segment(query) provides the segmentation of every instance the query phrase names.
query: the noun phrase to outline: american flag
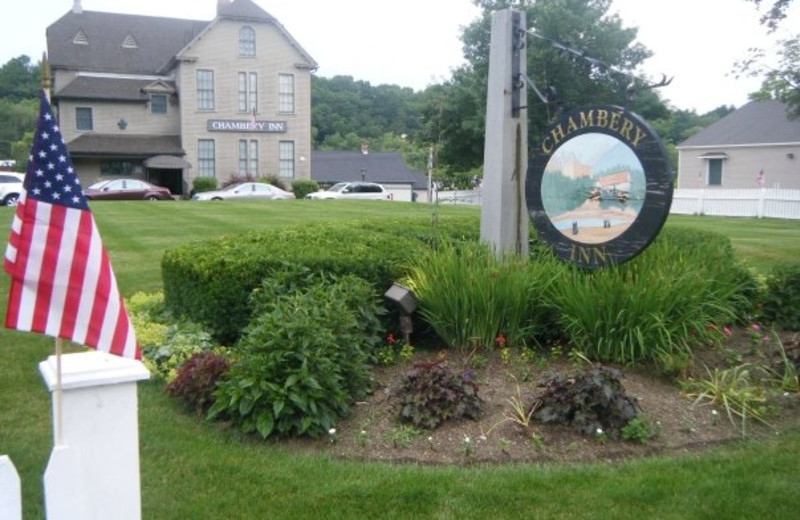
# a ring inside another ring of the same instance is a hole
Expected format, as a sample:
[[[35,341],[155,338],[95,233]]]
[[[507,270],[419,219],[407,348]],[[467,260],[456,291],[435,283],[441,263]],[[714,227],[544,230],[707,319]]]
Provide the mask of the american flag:
[[[11,283],[5,324],[7,328],[44,334],[68,340],[119,356],[140,359],[140,352],[107,255],[47,98],[43,90],[40,95],[40,113],[21,195],[13,219],[3,267],[11,278]]]

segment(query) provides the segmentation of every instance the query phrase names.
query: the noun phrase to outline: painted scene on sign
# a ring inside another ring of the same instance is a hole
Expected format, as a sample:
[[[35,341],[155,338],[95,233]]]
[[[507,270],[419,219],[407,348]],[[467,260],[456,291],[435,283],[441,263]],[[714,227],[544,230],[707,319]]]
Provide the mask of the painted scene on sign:
[[[610,241],[619,236],[635,222],[643,205],[646,194],[646,179],[642,164],[631,149],[622,141],[609,135],[598,133],[588,133],[573,138],[558,148],[545,167],[541,187],[542,203],[549,220],[560,233],[574,241],[589,244],[598,244]]]

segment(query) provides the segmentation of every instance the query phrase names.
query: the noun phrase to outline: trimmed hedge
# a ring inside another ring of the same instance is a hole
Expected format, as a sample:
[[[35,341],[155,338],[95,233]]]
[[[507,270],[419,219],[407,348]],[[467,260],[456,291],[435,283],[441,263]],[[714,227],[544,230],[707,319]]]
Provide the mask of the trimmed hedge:
[[[471,216],[437,220],[433,226],[427,218],[407,219],[390,219],[374,222],[338,222],[324,225],[300,226],[261,233],[251,233],[189,244],[166,251],[162,260],[162,274],[164,285],[165,305],[170,312],[206,326],[217,340],[224,344],[234,344],[250,319],[251,311],[248,301],[252,291],[276,269],[287,263],[304,266],[312,271],[341,275],[352,274],[365,279],[382,293],[403,275],[405,262],[441,237],[477,240],[479,233],[478,219]]]

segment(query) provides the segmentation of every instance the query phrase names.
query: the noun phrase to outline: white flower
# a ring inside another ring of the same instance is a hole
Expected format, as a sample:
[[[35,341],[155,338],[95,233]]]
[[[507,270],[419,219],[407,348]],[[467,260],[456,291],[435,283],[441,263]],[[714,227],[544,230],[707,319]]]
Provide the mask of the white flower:
[[[718,414],[719,413],[715,410],[712,410],[711,413],[713,416],[717,416]]]
[[[433,437],[431,436],[429,436],[428,439],[429,442],[432,442],[433,441]]]
[[[596,430],[596,434],[599,436],[603,435],[604,433],[602,428],[597,428]]]
[[[366,435],[367,431],[366,433],[366,430],[361,430],[361,435]]]
[[[469,443],[471,442],[470,437],[466,436],[464,437],[464,441],[465,443]]]
[[[330,428],[328,433],[330,434],[328,435],[335,435],[336,433],[336,429],[334,428]]]

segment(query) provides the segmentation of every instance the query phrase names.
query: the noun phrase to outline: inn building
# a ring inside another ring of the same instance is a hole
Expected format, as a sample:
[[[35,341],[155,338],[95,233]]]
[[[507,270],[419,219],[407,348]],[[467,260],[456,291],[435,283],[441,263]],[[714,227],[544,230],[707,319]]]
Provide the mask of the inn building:
[[[210,21],[203,21],[84,11],[80,0],[75,0],[72,9],[46,29],[48,60],[53,75],[52,102],[57,111],[60,127],[83,186],[99,180],[126,177],[143,179],[169,188],[175,196],[188,195],[195,177],[214,177],[219,184],[232,175],[277,176],[286,181],[311,178],[311,75],[318,64],[275,18],[251,0],[218,0],[216,17]]]

